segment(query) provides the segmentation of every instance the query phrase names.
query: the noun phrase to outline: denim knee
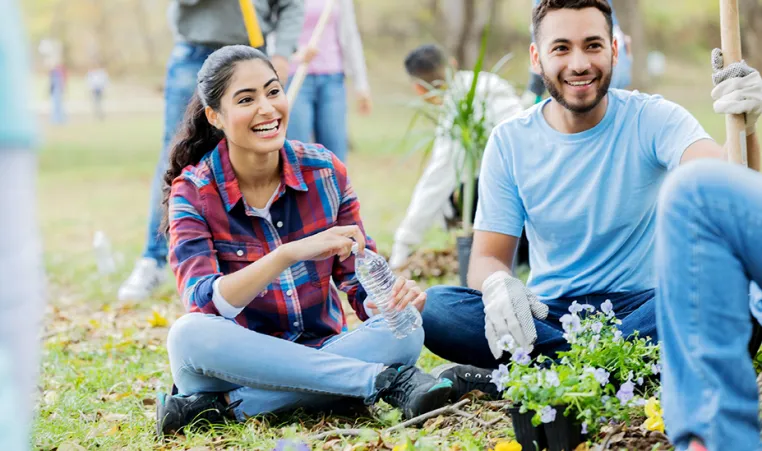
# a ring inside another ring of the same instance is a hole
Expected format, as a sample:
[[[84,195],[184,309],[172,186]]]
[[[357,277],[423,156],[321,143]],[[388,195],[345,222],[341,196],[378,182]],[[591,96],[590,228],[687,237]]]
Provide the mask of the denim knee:
[[[211,347],[215,346],[215,340],[210,340],[209,334],[200,333],[205,326],[204,323],[214,318],[202,313],[197,312],[195,313],[189,313],[179,318],[170,328],[167,339],[167,347],[170,360],[175,362],[186,361],[191,355],[196,356],[202,354]]]
[[[727,172],[732,168],[729,163],[708,158],[689,162],[679,167],[668,175],[660,191],[658,207],[660,216],[676,208],[685,207],[690,207],[692,212],[695,208],[701,208],[707,204],[707,194],[715,193],[719,196],[724,196],[723,192],[727,189],[727,179],[732,175]]]
[[[418,360],[423,349],[425,333],[424,332],[423,327],[419,327],[406,337],[400,341],[399,357],[402,363],[409,365],[414,365]]]

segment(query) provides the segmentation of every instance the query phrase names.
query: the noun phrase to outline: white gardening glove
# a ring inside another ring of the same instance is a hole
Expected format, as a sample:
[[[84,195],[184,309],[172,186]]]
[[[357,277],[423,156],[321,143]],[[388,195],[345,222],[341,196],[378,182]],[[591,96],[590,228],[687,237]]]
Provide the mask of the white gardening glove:
[[[721,114],[746,114],[746,136],[755,133],[757,120],[762,112],[762,78],[757,70],[750,67],[743,61],[731,64],[725,69],[721,49],[714,49],[712,53],[712,60],[713,74],[712,79],[715,86],[711,94],[714,101],[713,107],[715,112]]]
[[[533,316],[538,319],[546,319],[548,312],[548,306],[540,302],[532,292],[518,279],[503,271],[499,271],[488,277],[482,285],[482,289],[485,317],[485,334],[491,351],[495,359],[499,359],[504,351],[500,343],[503,336],[510,335],[518,346],[529,352],[537,338]]]

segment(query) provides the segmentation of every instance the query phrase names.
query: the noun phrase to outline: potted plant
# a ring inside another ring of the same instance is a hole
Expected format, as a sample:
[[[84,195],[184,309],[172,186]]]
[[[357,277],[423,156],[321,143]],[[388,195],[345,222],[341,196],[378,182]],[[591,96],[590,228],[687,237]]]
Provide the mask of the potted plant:
[[[641,416],[646,400],[654,395],[659,387],[654,378],[659,373],[658,358],[659,346],[636,335],[625,340],[617,327],[622,322],[615,318],[610,301],[606,301],[599,312],[589,305],[580,305],[575,300],[561,319],[569,349],[558,353],[556,360],[539,354],[534,360],[530,355],[532,350],[519,348],[509,335],[501,339],[501,346],[511,354],[511,361],[494,372],[493,379],[506,398],[513,401],[515,409],[511,412],[517,425],[515,432],[520,443],[525,440],[526,422],[520,415],[531,414],[531,425],[535,428],[529,440],[540,440],[547,444],[549,450],[573,450],[582,440],[583,436],[593,437],[608,422],[628,422],[635,416]]]
[[[474,201],[476,196],[478,175],[482,158],[489,136],[495,124],[490,122],[486,114],[489,95],[477,96],[477,86],[483,71],[487,42],[488,31],[484,30],[479,53],[473,68],[473,77],[466,81],[452,68],[447,68],[444,81],[441,85],[433,86],[422,79],[417,82],[428,89],[427,94],[413,101],[415,112],[409,126],[407,136],[411,133],[420,117],[434,124],[435,132],[427,131],[424,137],[413,146],[413,152],[424,148],[426,153],[430,152],[436,138],[445,138],[455,146],[459,146],[463,152],[452,152],[459,180],[464,189],[460,198],[462,218],[461,232],[457,238],[457,245],[460,279],[461,284],[465,286],[473,234],[472,221],[476,206]],[[509,53],[499,60],[488,73],[495,74],[510,60]],[[440,118],[448,118],[447,124],[443,126],[440,122]],[[441,102],[430,102],[430,99],[441,99]]]

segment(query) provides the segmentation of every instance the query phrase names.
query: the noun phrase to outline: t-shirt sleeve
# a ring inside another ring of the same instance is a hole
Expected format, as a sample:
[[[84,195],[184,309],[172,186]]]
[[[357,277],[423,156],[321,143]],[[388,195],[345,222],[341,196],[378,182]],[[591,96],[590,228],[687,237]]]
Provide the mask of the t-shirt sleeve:
[[[652,96],[641,110],[639,117],[639,130],[640,138],[647,156],[659,165],[671,170],[678,166],[684,152],[691,144],[703,139],[711,139],[695,117],[690,114],[685,108],[673,102],[666,100],[660,96]]]
[[[509,156],[512,150],[506,146],[501,136],[502,126],[498,126],[492,133],[488,141],[481,166],[478,191],[479,199],[474,226],[474,230],[493,232],[520,237],[524,226],[525,212],[510,166]]]

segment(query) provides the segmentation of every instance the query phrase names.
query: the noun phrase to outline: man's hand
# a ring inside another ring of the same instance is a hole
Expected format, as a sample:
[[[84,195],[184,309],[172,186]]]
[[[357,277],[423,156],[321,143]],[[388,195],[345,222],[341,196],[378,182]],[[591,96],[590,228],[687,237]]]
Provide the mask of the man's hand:
[[[485,317],[485,334],[491,351],[495,359],[499,359],[503,353],[500,342],[504,336],[510,335],[517,345],[529,353],[537,338],[536,330],[533,317],[540,319],[546,319],[548,312],[548,306],[540,302],[532,292],[518,279],[503,271],[499,271],[489,276],[484,282],[482,289]]]
[[[721,114],[746,114],[746,132],[747,136],[755,133],[757,120],[762,112],[762,78],[757,70],[750,67],[743,61],[724,67],[723,55],[720,49],[714,49],[712,53],[712,60],[713,74],[712,79],[715,86],[711,94],[714,101],[713,107],[715,112]]]
[[[361,115],[366,115],[366,116],[370,114],[372,110],[372,100],[371,96],[369,92],[364,91],[357,93],[357,100],[358,110]]]
[[[280,55],[276,55],[272,57],[271,61],[283,86],[285,86],[288,80],[289,73],[290,67],[288,59]]]

